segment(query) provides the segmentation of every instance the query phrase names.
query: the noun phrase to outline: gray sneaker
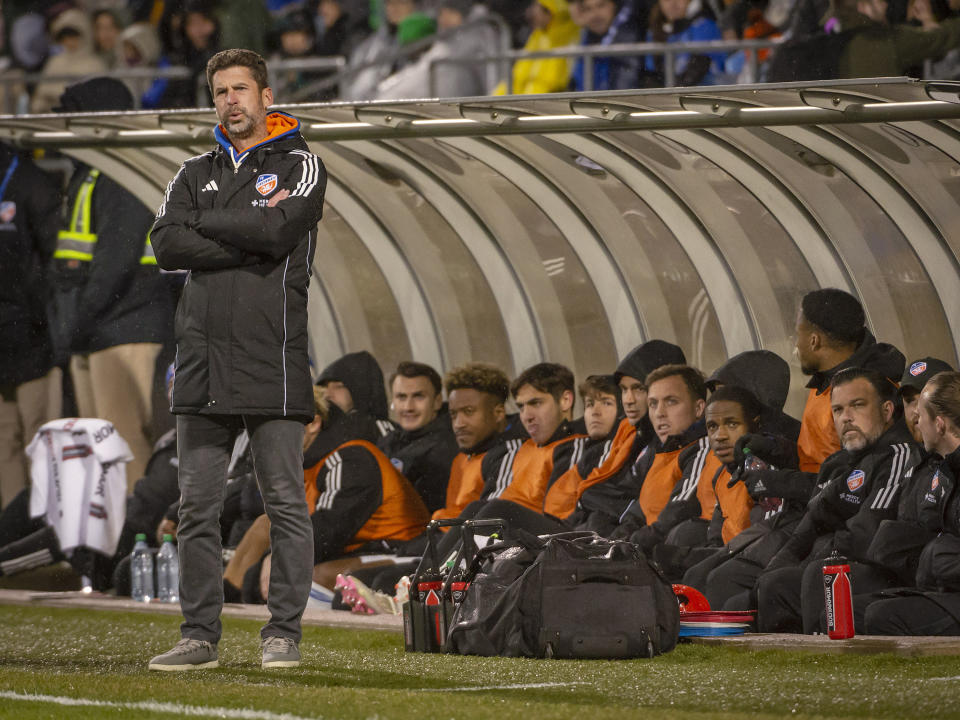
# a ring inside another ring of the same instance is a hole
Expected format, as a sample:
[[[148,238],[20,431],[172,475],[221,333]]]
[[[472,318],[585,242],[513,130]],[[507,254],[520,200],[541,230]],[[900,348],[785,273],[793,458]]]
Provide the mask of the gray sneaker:
[[[170,651],[152,658],[148,666],[149,670],[168,671],[182,671],[218,667],[217,650],[216,646],[209,642],[190,638],[183,638]]]
[[[296,642],[289,638],[274,636],[265,638],[262,642],[262,668],[279,668],[298,667],[300,663],[300,653]]]

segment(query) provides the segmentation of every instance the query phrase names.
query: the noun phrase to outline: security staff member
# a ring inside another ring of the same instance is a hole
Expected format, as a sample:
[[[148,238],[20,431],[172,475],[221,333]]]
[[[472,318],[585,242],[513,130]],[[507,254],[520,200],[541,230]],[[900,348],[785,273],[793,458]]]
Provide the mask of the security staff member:
[[[54,259],[55,294],[53,336],[59,362],[69,362],[80,416],[109,420],[130,447],[135,459],[127,465],[127,481],[129,490],[142,475],[153,450],[150,433],[155,365],[163,343],[171,336],[173,311],[170,293],[160,273],[148,238],[152,217],[150,210],[128,190],[95,168],[79,163],[68,185],[64,220],[58,235]],[[96,78],[68,87],[60,99],[59,112],[85,112],[127,110],[134,108],[131,94],[121,82],[110,78]]]

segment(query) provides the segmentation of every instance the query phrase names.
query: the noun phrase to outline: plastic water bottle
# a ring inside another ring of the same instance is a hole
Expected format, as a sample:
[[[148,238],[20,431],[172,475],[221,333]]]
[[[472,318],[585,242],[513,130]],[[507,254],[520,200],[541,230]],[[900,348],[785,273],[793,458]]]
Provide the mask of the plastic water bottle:
[[[135,536],[135,545],[130,557],[131,587],[131,596],[135,601],[148,603],[154,598],[153,565],[153,556],[146,542],[146,535],[141,533]]]
[[[776,469],[776,468],[763,460],[756,455],[752,453],[749,447],[744,447],[743,451],[744,455],[744,470],[749,471],[771,469]]]
[[[178,551],[170,534],[164,534],[163,542],[157,556],[157,597],[162,602],[174,603],[179,601],[179,568]]]
[[[749,447],[744,447],[744,471],[775,470],[777,468],[753,454]],[[759,499],[758,503],[764,511],[764,517],[768,518],[780,510],[783,502],[781,498],[768,496]]]

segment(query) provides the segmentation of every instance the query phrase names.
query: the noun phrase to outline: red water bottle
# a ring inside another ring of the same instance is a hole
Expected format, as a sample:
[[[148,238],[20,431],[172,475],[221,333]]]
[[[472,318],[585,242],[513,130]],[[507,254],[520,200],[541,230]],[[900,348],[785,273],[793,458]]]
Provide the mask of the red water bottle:
[[[852,597],[852,590],[850,578],[850,567],[846,559],[835,551],[824,561],[823,576],[825,605],[828,634],[831,639],[847,639],[855,636]]]

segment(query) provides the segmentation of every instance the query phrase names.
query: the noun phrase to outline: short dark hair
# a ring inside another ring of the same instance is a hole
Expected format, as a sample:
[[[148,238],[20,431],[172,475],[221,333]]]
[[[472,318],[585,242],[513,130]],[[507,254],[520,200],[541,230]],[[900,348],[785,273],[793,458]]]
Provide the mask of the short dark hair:
[[[654,382],[678,375],[687,387],[694,400],[700,399],[705,400],[707,395],[707,391],[704,374],[699,370],[689,365],[669,364],[657,368],[648,374],[644,384],[649,389]]]
[[[621,392],[619,387],[612,374],[607,374],[603,375],[590,375],[580,384],[578,389],[581,396],[584,400],[599,393],[607,394],[619,398]]]
[[[530,385],[538,391],[550,394],[558,403],[563,393],[568,391],[573,393],[575,389],[575,381],[573,373],[566,367],[560,364],[544,362],[534,365],[523,371],[513,382],[510,388],[512,397],[516,398],[519,390],[525,385]]]
[[[926,401],[933,411],[933,416],[941,416],[946,418],[954,425],[956,429],[960,429],[960,372],[952,371],[945,371],[939,373],[929,380],[923,391],[927,393]]]
[[[448,395],[456,389],[471,389],[491,395],[501,403],[506,402],[510,392],[510,382],[506,374],[498,367],[483,363],[471,363],[454,369],[447,373],[444,384]]]
[[[853,295],[836,288],[824,288],[807,293],[801,300],[801,310],[805,319],[824,333],[833,344],[858,345],[863,341],[865,327],[865,315],[861,304]]]
[[[427,364],[411,361],[404,361],[399,363],[396,370],[389,378],[389,384],[391,391],[395,379],[399,376],[408,378],[425,377],[429,379],[434,388],[436,394],[442,394],[442,381],[440,375],[434,368]]]
[[[752,432],[757,429],[758,418],[763,410],[761,403],[750,389],[735,385],[723,385],[712,393],[707,401],[707,407],[716,402],[732,402],[740,405],[745,419]]]
[[[861,378],[866,379],[875,389],[881,402],[892,402],[896,406],[898,405],[895,385],[881,373],[872,369],[860,367],[850,367],[839,371],[833,377],[831,383],[831,395],[835,388]]]
[[[244,49],[228,49],[216,53],[208,62],[206,68],[206,75],[211,94],[213,94],[213,77],[215,73],[228,68],[240,66],[248,68],[254,80],[261,91],[269,86],[268,74],[265,60],[256,52]]]

